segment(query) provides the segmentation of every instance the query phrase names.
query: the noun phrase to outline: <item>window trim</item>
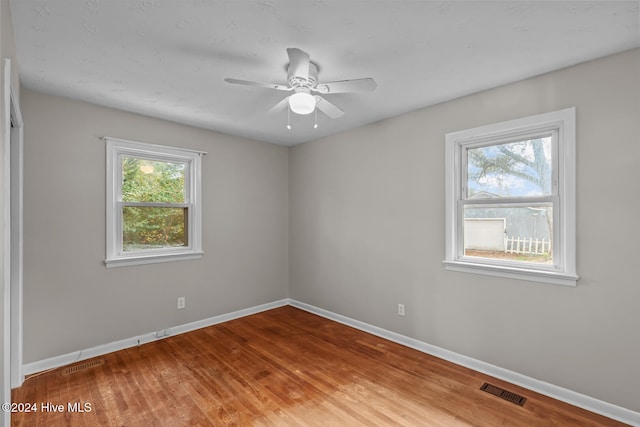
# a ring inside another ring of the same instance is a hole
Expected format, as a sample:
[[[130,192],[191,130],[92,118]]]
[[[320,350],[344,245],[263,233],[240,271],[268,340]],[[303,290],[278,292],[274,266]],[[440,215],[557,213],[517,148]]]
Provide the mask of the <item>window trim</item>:
[[[201,156],[207,153],[199,151],[132,141],[109,137],[103,137],[106,144],[106,254],[105,263],[106,267],[114,267],[174,261],[199,258],[203,256],[202,245],[201,179]],[[185,206],[188,207],[187,234],[188,246],[175,248],[161,248],[124,252],[122,248],[122,232],[123,228],[122,209],[122,178],[121,160],[122,156],[131,156],[144,159],[183,163],[187,164],[185,172]]]
[[[446,270],[457,271],[570,286],[575,286],[579,277],[576,270],[576,198],[575,106],[561,110],[445,134],[445,144],[446,175],[445,180],[445,204],[446,256],[443,262]],[[552,195],[548,197],[539,197],[539,199],[553,199],[553,213],[554,259],[557,254],[557,262],[555,266],[537,265],[530,263],[507,263],[485,258],[461,256],[463,223],[462,212],[462,202],[463,180],[466,176],[462,154],[465,148],[507,140],[553,130],[557,130],[557,140],[552,150],[556,150],[553,167]]]

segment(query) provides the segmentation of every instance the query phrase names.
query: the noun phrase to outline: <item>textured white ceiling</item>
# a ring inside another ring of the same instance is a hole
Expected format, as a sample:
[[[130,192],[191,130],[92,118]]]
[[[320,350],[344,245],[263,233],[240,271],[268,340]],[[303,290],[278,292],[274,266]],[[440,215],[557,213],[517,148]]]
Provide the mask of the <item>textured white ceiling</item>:
[[[288,145],[311,140],[489,88],[640,46],[639,1],[315,1],[115,0],[11,0],[11,9],[16,35],[19,68],[24,87],[259,140]],[[346,111],[343,118],[332,120],[319,112],[317,129],[313,129],[313,116],[291,116],[292,130],[286,130],[287,113],[267,114],[268,110],[288,93],[267,89],[234,85],[223,82],[225,77],[286,84],[287,47],[298,47],[308,52],[320,68],[319,81],[372,77],[379,83],[375,93],[326,95],[327,99]]]

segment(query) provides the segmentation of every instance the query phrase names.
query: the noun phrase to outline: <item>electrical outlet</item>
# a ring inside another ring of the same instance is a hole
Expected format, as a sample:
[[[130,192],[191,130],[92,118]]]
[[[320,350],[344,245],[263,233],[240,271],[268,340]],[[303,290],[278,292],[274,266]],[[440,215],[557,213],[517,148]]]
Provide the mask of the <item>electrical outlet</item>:
[[[154,332],[154,336],[157,338],[159,338],[164,337],[168,335],[167,331],[165,329],[161,329],[159,330]]]
[[[404,304],[398,304],[398,315],[403,316],[405,316],[405,308]]]
[[[177,309],[184,309],[186,305],[186,301],[185,297],[178,297],[177,302]]]

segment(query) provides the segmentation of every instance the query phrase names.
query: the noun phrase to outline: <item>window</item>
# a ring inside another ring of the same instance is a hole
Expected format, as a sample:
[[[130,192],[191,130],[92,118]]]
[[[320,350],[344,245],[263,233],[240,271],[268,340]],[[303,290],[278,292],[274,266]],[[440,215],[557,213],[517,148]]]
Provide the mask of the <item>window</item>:
[[[161,262],[197,258],[202,255],[201,238],[200,177],[201,152],[121,140],[105,137],[107,154],[107,234],[106,267]]]
[[[575,251],[575,108],[563,110],[446,134],[446,258],[444,262],[447,270],[453,270],[574,286],[577,280]]]

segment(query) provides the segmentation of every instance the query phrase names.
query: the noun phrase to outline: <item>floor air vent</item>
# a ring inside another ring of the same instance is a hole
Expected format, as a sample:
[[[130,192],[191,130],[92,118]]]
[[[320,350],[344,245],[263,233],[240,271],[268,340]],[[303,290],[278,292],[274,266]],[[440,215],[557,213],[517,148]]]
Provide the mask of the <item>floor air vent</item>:
[[[496,386],[492,385],[488,383],[484,383],[480,388],[481,390],[501,398],[503,399],[521,406],[525,406],[524,405],[527,399],[524,397],[512,392],[508,391]]]
[[[70,366],[66,368],[61,371],[61,375],[67,375],[75,373],[82,370],[101,365],[105,363],[104,359],[97,359]]]

